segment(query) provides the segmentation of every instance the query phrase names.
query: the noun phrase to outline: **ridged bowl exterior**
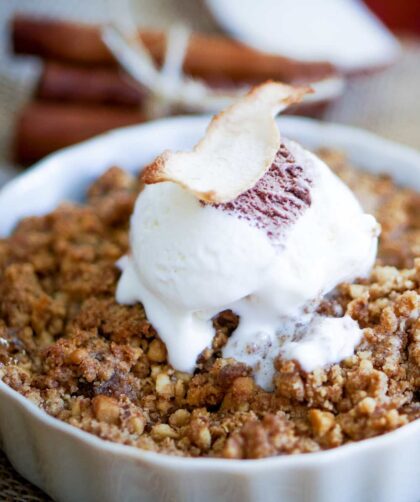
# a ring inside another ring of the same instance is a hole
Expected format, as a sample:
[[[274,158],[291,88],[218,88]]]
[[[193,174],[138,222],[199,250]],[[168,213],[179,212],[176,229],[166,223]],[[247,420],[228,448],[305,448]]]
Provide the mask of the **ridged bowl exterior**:
[[[2,446],[15,468],[26,478],[44,490],[55,500],[66,502],[114,502],[118,501],[173,502],[420,502],[420,420],[387,435],[319,453],[248,461],[179,458],[161,455],[107,442],[54,419],[0,381],[0,437]],[[208,122],[208,117],[165,119],[154,123],[122,129],[52,155],[0,190],[0,235],[7,235],[21,217],[48,212],[63,199],[78,198],[88,184],[109,166],[116,164],[134,172],[165,148],[181,149],[191,146],[202,134]],[[281,133],[310,147],[331,146],[344,150],[355,163],[370,171],[391,173],[399,182],[420,190],[420,154],[360,130],[293,117],[284,117],[279,120]]]

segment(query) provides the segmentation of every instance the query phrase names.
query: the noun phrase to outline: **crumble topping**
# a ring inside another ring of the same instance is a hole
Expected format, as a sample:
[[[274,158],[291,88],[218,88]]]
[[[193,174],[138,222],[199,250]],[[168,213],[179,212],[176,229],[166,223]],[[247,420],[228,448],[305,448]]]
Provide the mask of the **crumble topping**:
[[[367,210],[373,212],[383,227],[378,262],[369,279],[341,285],[334,296],[324,301],[320,307],[321,313],[333,316],[350,315],[364,328],[364,337],[355,354],[341,363],[306,374],[295,361],[277,358],[273,392],[266,392],[256,385],[247,366],[232,359],[223,359],[220,352],[239,320],[232,312],[223,312],[214,321],[216,332],[212,347],[202,352],[195,375],[176,371],[168,365],[165,346],[147,319],[141,305],[127,306],[117,304],[114,298],[119,272],[114,263],[128,250],[128,223],[139,188],[139,181],[117,168],[110,169],[88,189],[86,205],[64,204],[47,216],[23,219],[10,238],[0,241],[0,374],[5,382],[51,415],[104,439],[158,452],[186,456],[210,456],[244,459],[318,451],[386,433],[420,417],[420,258],[420,213],[420,196],[412,191],[396,187],[390,179],[357,172],[340,153],[324,149],[320,155],[350,186]]]

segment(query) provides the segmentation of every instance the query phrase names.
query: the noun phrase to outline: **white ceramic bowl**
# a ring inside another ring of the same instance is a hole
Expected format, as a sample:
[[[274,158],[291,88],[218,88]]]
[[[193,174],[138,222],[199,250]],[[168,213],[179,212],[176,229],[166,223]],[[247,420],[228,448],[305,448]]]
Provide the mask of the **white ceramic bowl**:
[[[4,450],[17,470],[26,478],[43,489],[56,500],[74,502],[156,501],[209,502],[220,501],[311,502],[420,502],[420,420],[387,435],[320,453],[247,461],[178,458],[144,451],[104,441],[49,416],[0,381],[0,436]],[[104,170],[114,164],[135,172],[165,148],[183,149],[192,146],[202,134],[208,122],[206,116],[169,119],[115,131],[50,156],[0,190],[0,235],[7,235],[19,219],[27,215],[41,214],[51,210],[63,199],[80,198],[85,187]],[[337,147],[345,151],[354,162],[369,171],[391,173],[399,182],[420,190],[420,154],[408,148],[397,145],[360,130],[293,117],[284,117],[279,120],[281,133],[311,148],[322,146]]]

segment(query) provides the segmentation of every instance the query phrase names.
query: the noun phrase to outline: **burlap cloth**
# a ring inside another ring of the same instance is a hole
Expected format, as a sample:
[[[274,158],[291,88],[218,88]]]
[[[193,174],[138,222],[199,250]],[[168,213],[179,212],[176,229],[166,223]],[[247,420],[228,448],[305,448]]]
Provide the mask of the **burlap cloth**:
[[[326,115],[327,120],[356,125],[373,131],[383,136],[420,149],[420,40],[404,38],[403,43],[403,51],[399,62],[393,67],[377,75],[361,77],[349,83],[345,96],[331,106]],[[94,21],[106,20],[110,0],[0,0],[0,186],[19,171],[9,160],[10,143],[14,117],[19,108],[29,96],[39,69],[38,62],[29,58],[11,58],[7,51],[8,31],[8,21],[13,14],[18,11],[45,13],[51,16]],[[165,26],[175,21],[182,21],[197,30],[216,31],[216,26],[199,0],[134,0],[139,24],[161,26]],[[50,500],[47,496],[24,480],[14,471],[4,455],[0,451],[0,501],[40,501]]]

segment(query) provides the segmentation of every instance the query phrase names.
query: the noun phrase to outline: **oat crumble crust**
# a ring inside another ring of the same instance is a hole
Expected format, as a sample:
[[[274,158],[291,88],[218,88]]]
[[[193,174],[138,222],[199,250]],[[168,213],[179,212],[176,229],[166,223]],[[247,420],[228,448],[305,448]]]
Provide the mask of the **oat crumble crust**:
[[[309,373],[302,371],[296,362],[276,359],[275,392],[269,393],[257,388],[245,364],[220,357],[220,350],[239,321],[234,314],[225,311],[214,321],[216,332],[212,348],[202,353],[196,373],[191,375],[176,371],[167,364],[165,347],[146,318],[142,305],[122,306],[115,302],[114,295],[119,273],[114,262],[128,250],[128,222],[139,187],[138,180],[117,168],[110,169],[90,187],[85,206],[64,204],[47,216],[27,218],[20,223],[10,238],[0,241],[0,374],[4,381],[51,415],[104,439],[154,451],[183,456],[205,456],[245,459],[318,451],[386,433],[420,417],[420,258],[420,216],[420,196],[409,190],[397,188],[390,179],[357,172],[340,153],[326,149],[318,152],[356,193],[366,208],[377,216],[383,227],[378,263],[369,279],[341,285],[335,297],[324,301],[320,308],[325,314],[338,316],[348,312],[364,329],[364,337],[355,354],[341,363]]]

